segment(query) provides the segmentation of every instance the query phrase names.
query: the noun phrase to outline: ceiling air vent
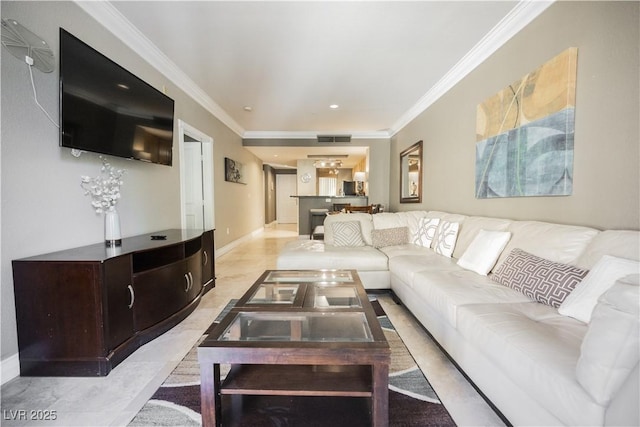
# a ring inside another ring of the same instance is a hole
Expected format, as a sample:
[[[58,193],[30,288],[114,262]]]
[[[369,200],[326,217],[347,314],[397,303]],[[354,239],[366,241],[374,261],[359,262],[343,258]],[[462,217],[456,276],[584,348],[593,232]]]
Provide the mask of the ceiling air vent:
[[[317,141],[320,143],[350,143],[351,141],[351,135],[317,135]]]

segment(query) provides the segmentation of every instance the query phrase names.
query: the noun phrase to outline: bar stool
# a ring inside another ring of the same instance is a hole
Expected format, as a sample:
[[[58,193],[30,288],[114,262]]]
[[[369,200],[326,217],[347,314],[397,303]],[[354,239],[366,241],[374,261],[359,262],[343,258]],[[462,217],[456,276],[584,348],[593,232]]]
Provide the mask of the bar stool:
[[[309,233],[310,239],[317,239],[315,238],[323,239],[324,235],[324,227],[323,229],[324,220],[328,212],[328,209],[309,209]],[[317,233],[316,232],[317,227],[319,229]]]

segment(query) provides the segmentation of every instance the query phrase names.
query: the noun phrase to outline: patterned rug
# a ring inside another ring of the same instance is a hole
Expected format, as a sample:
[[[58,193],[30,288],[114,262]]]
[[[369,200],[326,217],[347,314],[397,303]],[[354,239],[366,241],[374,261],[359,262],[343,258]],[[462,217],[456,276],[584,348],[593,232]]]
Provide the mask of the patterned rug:
[[[231,425],[256,427],[261,426],[277,427],[362,426],[370,425],[368,399],[358,398],[262,396],[251,396],[242,398],[241,406],[242,420]],[[373,297],[372,302],[392,351],[389,379],[389,414],[390,426],[455,426],[455,424],[403,343],[378,302]],[[131,422],[128,426],[201,426],[199,369],[196,344]],[[231,301],[215,321],[220,321],[236,301]],[[228,371],[228,367],[221,366],[221,379]],[[207,331],[198,343],[206,337]],[[227,403],[232,406],[239,404]]]

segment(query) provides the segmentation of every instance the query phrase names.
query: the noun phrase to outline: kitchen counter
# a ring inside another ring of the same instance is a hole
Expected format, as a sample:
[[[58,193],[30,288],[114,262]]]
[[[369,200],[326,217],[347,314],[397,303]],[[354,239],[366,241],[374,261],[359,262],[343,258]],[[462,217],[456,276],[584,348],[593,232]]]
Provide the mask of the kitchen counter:
[[[334,204],[349,204],[353,206],[366,206],[369,204],[368,200],[368,196],[326,196],[304,195],[293,195],[290,197],[298,198],[298,208],[299,212],[298,225],[299,235],[309,235],[310,231],[310,209],[327,209],[332,212]]]

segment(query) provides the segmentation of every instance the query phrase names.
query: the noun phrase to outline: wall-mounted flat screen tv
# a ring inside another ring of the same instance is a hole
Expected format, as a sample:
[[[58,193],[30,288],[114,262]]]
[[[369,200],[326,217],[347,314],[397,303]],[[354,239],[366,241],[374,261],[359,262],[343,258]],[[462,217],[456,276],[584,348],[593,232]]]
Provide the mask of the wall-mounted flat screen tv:
[[[60,145],[74,149],[94,152],[166,165],[172,165],[174,101],[162,93],[61,28],[60,35]]]

